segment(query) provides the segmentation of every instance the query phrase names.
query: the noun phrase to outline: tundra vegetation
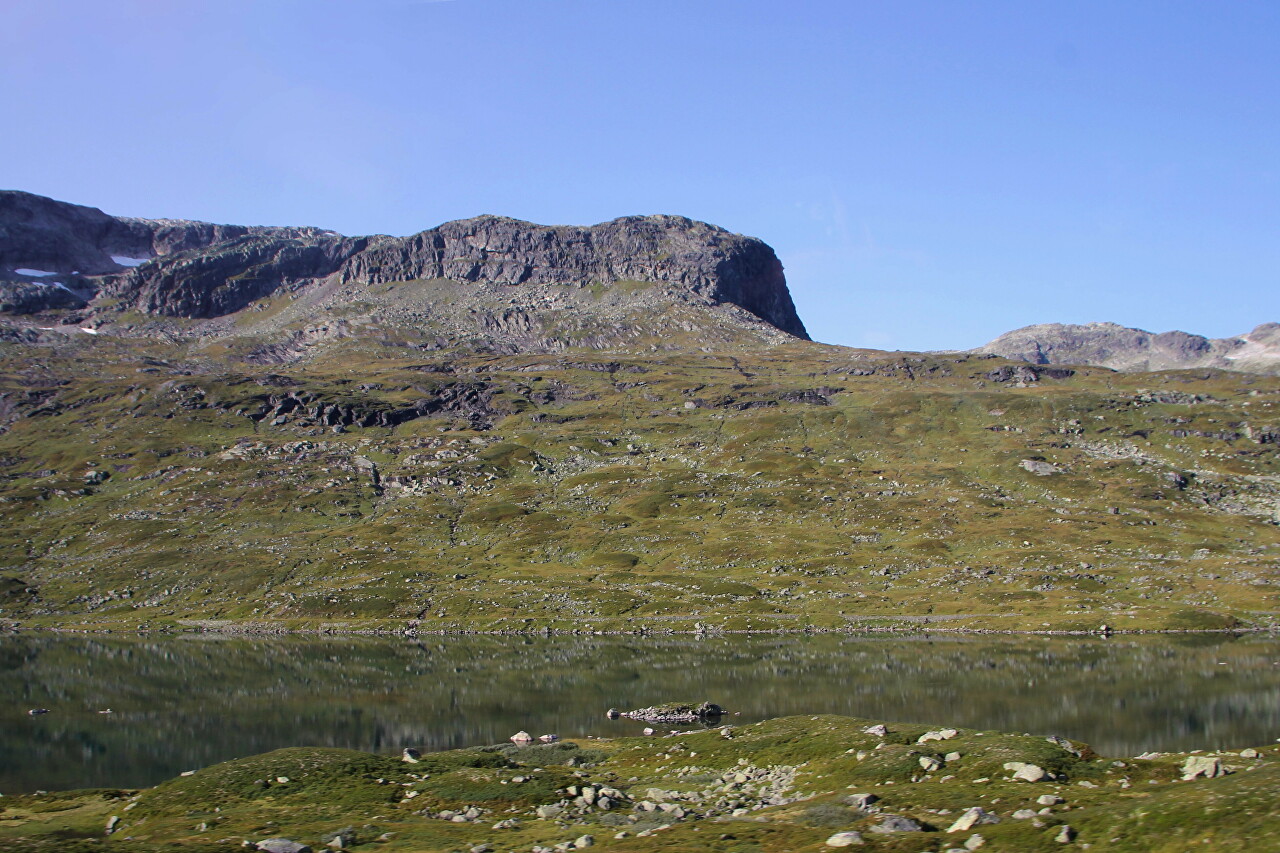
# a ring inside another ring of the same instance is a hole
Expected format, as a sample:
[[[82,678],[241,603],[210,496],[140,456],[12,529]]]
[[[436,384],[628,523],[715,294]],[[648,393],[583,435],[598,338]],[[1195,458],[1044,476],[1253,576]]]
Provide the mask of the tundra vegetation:
[[[338,630],[631,631],[915,627],[1037,630],[1230,629],[1273,625],[1279,603],[1280,379],[1212,370],[1123,374],[1100,368],[1042,368],[974,355],[885,354],[792,341],[697,350],[689,341],[658,351],[532,355],[455,351],[437,358],[372,333],[325,343],[303,360],[263,366],[188,344],[87,335],[52,345],[0,343],[0,617],[25,626],[275,628]]]

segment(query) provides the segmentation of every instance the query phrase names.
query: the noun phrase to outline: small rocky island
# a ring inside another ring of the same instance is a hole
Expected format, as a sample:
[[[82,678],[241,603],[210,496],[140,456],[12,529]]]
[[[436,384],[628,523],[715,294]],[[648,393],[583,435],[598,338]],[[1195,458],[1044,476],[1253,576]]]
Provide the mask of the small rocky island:
[[[143,791],[89,790],[0,797],[0,848],[7,850],[227,851],[248,849],[287,853],[325,849],[550,853],[596,847],[605,850],[817,851],[849,847],[886,851],[1215,850],[1280,849],[1280,818],[1273,801],[1280,784],[1280,747],[1108,758],[1064,737],[921,726],[833,716],[796,716],[747,725],[680,732],[669,736],[528,742],[423,754],[409,748],[402,757],[323,748],[285,749],[202,768]]]

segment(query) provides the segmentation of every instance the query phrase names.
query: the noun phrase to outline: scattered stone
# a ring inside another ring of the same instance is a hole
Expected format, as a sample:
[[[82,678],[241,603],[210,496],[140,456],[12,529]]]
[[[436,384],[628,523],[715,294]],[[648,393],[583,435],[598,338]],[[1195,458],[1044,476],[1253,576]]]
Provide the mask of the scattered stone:
[[[619,716],[650,722],[695,722],[701,720],[717,720],[726,713],[720,705],[710,702],[704,702],[699,705],[673,704],[648,707],[626,712],[620,712]]]
[[[256,849],[265,853],[314,853],[309,845],[302,844],[286,838],[271,838],[257,842]]]
[[[1043,781],[1049,778],[1049,774],[1042,768],[1037,765],[1021,762],[1006,762],[1002,767],[1006,770],[1012,771],[1014,779],[1033,783]]]
[[[1037,815],[1036,811],[1029,809],[1018,809],[1011,815],[1012,819],[1019,820],[1025,820],[1034,819]]]
[[[952,751],[946,754],[945,759],[946,762],[950,762],[957,761],[962,757],[961,753]]]
[[[119,816],[112,815],[108,820],[105,827],[105,831],[108,835],[114,832],[120,821]]]
[[[942,762],[934,756],[919,756],[918,763],[925,772],[932,772],[942,767]]]
[[[864,729],[864,733],[871,735],[882,737],[888,734],[888,730],[886,726],[882,724],[877,724]]]
[[[595,845],[594,837],[590,835],[585,834],[574,840],[573,844],[575,849],[582,849]]]
[[[321,838],[321,843],[328,847],[337,850],[345,850],[355,846],[358,842],[357,833],[353,827],[345,827],[334,832],[325,834]]]
[[[985,844],[985,838],[979,834],[975,834],[965,841],[964,848],[969,851],[975,850],[981,847]]]
[[[514,829],[519,827],[520,825],[519,821],[513,818],[509,818],[498,822],[493,825],[494,830]]]
[[[557,734],[546,734],[539,736],[538,740],[543,743],[546,744],[557,742],[559,738]]]
[[[492,847],[486,843],[482,843],[469,848],[469,853],[492,853]]]
[[[967,831],[976,826],[1000,823],[1000,818],[996,815],[991,813],[980,807],[970,807],[947,829],[948,833]]]
[[[522,730],[509,738],[511,742],[517,745],[526,745],[533,742],[533,737],[527,732]]]
[[[416,749],[405,747],[402,752],[402,761],[409,763],[419,763],[422,754]]]
[[[1038,476],[1047,476],[1061,473],[1061,469],[1050,463],[1040,460],[1024,459],[1019,463],[1022,468]]]
[[[877,795],[869,793],[858,793],[846,797],[845,802],[851,806],[861,810],[865,810],[880,799]]]
[[[899,815],[885,815],[878,825],[871,827],[870,831],[885,834],[909,832],[919,832],[923,831],[922,825],[916,821]]]
[[[917,743],[921,744],[932,741],[941,741],[955,738],[959,734],[957,730],[948,728],[936,731],[929,731],[919,737]]]
[[[1068,825],[1063,825],[1059,830],[1054,839],[1057,843],[1071,843],[1075,839],[1077,834],[1074,829]]]
[[[557,804],[548,804],[536,807],[536,813],[539,818],[546,819],[552,819],[560,815],[563,811],[563,807]]]
[[[1046,806],[1051,806],[1061,804],[1066,801],[1061,797],[1053,794],[1046,794],[1038,797],[1036,801],[1039,805]]]
[[[1256,749],[1250,748],[1246,748],[1238,754],[1243,758],[1253,759],[1259,757],[1259,753]]]
[[[622,712],[615,708],[609,708],[606,713],[606,717],[609,719],[617,719],[622,716]]]
[[[1182,766],[1182,779],[1188,781],[1199,777],[1212,778],[1227,775],[1219,758],[1204,756],[1191,756],[1186,759]]]
[[[855,831],[844,831],[831,836],[825,841],[826,846],[834,848],[840,848],[859,845],[863,845],[864,841],[860,833]]]
[[[1060,736],[1055,735],[1046,737],[1047,742],[1054,744],[1071,754],[1077,757],[1082,757],[1082,751],[1074,746],[1069,740]],[[1108,627],[1104,625],[1103,628]]]

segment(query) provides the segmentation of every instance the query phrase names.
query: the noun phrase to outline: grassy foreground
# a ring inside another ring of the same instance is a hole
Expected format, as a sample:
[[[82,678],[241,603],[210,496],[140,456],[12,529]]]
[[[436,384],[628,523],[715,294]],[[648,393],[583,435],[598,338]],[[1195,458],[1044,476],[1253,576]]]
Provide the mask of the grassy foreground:
[[[798,716],[668,735],[470,749],[423,755],[417,763],[355,751],[307,748],[285,749],[211,766],[143,791],[93,790],[0,797],[0,848],[9,851],[233,851],[274,837],[315,847],[350,845],[369,851],[525,851],[594,848],[612,851],[817,851],[848,847],[902,853],[955,850],[1251,851],[1280,849],[1280,747],[1233,752],[1099,757],[1083,744],[1043,736],[885,724],[886,733],[877,733],[878,721],[831,716]],[[1217,778],[1183,779],[1196,766]]]

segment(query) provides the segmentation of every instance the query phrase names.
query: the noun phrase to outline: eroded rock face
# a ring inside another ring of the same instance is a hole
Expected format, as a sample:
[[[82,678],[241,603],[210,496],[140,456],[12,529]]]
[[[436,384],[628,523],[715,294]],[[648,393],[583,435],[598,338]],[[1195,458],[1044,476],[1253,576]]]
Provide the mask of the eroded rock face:
[[[1125,371],[1139,371],[1204,367],[1273,373],[1280,370],[1280,323],[1266,323],[1239,337],[1216,339],[1175,331],[1156,334],[1111,323],[1069,324],[1050,323],[1030,326],[1007,333],[973,352],[998,355],[1039,364],[1090,364]]]
[[[228,315],[282,289],[293,290],[320,283],[375,285],[399,281],[436,280],[527,288],[543,286],[607,287],[627,281],[669,285],[671,298],[736,305],[790,335],[807,337],[787,289],[780,261],[766,243],[677,216],[631,216],[588,227],[538,225],[504,217],[486,216],[452,222],[408,237],[375,236],[351,238],[318,229],[234,226],[176,220],[151,220],[111,217],[102,211],[19,192],[0,193],[0,279],[40,286],[39,277],[20,270],[55,273],[74,291],[111,298],[117,307],[160,316],[203,319]],[[8,300],[16,306],[31,303],[34,292]],[[62,308],[68,298],[60,296],[41,310]]]
[[[312,228],[282,228],[224,225],[182,220],[151,220],[111,216],[96,208],[72,204],[21,191],[0,191],[0,278],[14,277],[14,270],[31,269],[64,275],[96,276],[114,274],[155,257],[206,247],[251,235],[316,238],[326,233]],[[31,277],[18,273],[15,278],[23,280]]]

